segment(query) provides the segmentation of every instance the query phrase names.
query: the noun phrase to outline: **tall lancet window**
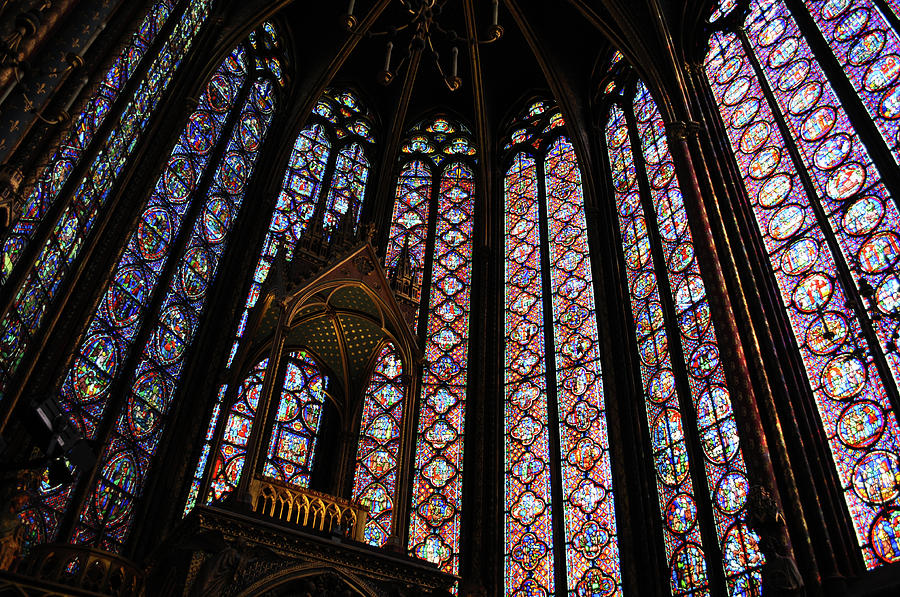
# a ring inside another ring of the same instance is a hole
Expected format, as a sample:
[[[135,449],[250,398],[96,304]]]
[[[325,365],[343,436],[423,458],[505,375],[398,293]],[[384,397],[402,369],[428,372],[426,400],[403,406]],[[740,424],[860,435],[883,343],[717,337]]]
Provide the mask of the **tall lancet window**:
[[[148,125],[178,66],[189,50],[196,34],[206,19],[214,0],[158,0],[150,8],[122,51],[116,56],[94,94],[88,99],[82,112],[75,117],[71,128],[26,197],[22,216],[2,240],[2,262],[0,266],[0,283],[9,286],[14,298],[0,320],[0,401],[9,390],[8,386],[33,338],[39,331],[51,306],[62,292],[67,275],[76,263],[122,170]],[[113,122],[108,137],[95,139],[95,135],[108,119]]]
[[[401,149],[401,164],[385,261],[387,270],[394,273],[408,267],[413,278],[412,298],[417,300],[417,327],[427,360],[418,389],[418,418],[408,548],[413,555],[437,563],[447,572],[458,573],[460,532],[464,413],[467,376],[472,247],[476,150],[472,144],[470,131],[461,124],[439,116],[414,126]],[[379,530],[392,531],[383,524],[370,535],[367,527],[367,540],[380,546],[388,538]],[[367,393],[365,409],[369,410],[375,396]],[[370,499],[355,488],[353,493],[365,501]],[[357,475],[364,464],[358,460]]]
[[[346,215],[357,227],[366,189],[375,140],[371,116],[355,93],[347,89],[327,88],[318,101],[308,122],[295,141],[282,185],[259,256],[234,336],[231,352],[224,366],[226,371],[231,369],[252,308],[256,305],[262,285],[268,275],[279,249],[283,250],[287,261],[292,259],[296,243],[312,226],[326,235],[339,226]],[[249,436],[238,431],[246,424],[249,432],[255,412],[238,411],[237,415],[222,415],[222,403],[229,388],[221,385],[186,503],[185,513],[189,512],[197,502],[211,453],[214,452],[212,478],[206,500],[221,498],[236,487],[243,467],[244,447]],[[308,483],[308,470],[297,479]],[[305,468],[310,469],[313,463],[311,451]],[[285,386],[283,392],[297,392]],[[213,443],[219,443],[218,451],[213,450]],[[316,442],[311,438],[310,451]],[[304,418],[296,423],[311,422]],[[223,427],[216,436],[217,427]]]
[[[262,27],[228,56],[202,91],[198,107],[189,119],[128,240],[97,307],[80,340],[59,391],[58,402],[84,436],[103,445],[96,468],[70,485],[55,487],[44,484],[39,498],[27,513],[36,541],[69,540],[113,551],[121,549],[134,520],[136,500],[140,498],[176,397],[185,359],[203,317],[209,291],[234,224],[240,214],[248,183],[273,116],[279,91],[278,60],[260,61],[255,58],[259,49],[267,53],[278,44],[272,26]],[[61,516],[70,508],[78,508],[72,528],[60,529]],[[87,494],[81,503],[74,503],[74,495]],[[147,338],[142,347],[134,343],[137,337]],[[87,492],[73,491],[85,484]]]
[[[605,594],[620,595],[622,590],[598,333],[580,167],[559,109],[549,102],[537,102],[514,121],[505,151],[510,159],[504,179],[506,268],[505,351],[505,595]],[[554,561],[565,561],[565,570],[555,570]],[[558,514],[563,528],[556,528],[553,521]],[[556,558],[557,550],[565,550],[564,560]]]
[[[610,107],[604,139],[609,162],[632,313],[644,395],[644,409],[651,442],[664,544],[670,568],[673,595],[716,594],[726,589],[729,595],[754,595],[759,591],[762,557],[753,534],[745,524],[749,484],[715,330],[671,154],[668,149],[662,117],[647,88],[639,81],[632,90]],[[717,587],[711,567],[721,567],[727,587]],[[710,553],[722,553],[722,562],[711,561]]]
[[[420,337],[424,337],[426,360],[418,401],[415,464],[409,533],[409,549],[413,555],[437,563],[447,572],[458,573],[462,500],[463,448],[468,360],[476,153],[469,131],[465,126],[438,118],[416,127],[401,150],[405,164],[398,183],[388,256],[389,266],[406,244],[423,286],[420,301]]]
[[[741,27],[714,32],[705,68],[779,290],[808,379],[809,395],[817,408],[865,565],[869,568],[900,561],[900,428],[898,422],[900,363],[900,280],[897,269],[900,252],[900,182],[897,177],[900,100],[900,33],[896,1],[869,0],[787,3],[777,0],[752,0]],[[816,55],[812,47],[827,47],[831,51]],[[717,9],[714,20],[727,22]]]

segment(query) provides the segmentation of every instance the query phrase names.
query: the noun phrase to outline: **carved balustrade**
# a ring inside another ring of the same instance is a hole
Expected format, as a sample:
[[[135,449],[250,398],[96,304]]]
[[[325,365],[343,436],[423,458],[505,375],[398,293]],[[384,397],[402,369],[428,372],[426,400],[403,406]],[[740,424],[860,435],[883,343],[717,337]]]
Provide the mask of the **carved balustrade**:
[[[90,593],[122,597],[142,597],[144,593],[144,573],[130,561],[115,554],[98,549],[66,544],[48,544],[36,546],[16,570],[19,575],[29,576],[49,582]]]
[[[293,486],[262,478],[254,478],[250,484],[249,492],[253,509],[256,513],[303,527],[326,532],[337,531],[338,524],[346,537],[358,541],[364,541],[363,533],[367,519],[368,507],[360,504],[318,492]]]

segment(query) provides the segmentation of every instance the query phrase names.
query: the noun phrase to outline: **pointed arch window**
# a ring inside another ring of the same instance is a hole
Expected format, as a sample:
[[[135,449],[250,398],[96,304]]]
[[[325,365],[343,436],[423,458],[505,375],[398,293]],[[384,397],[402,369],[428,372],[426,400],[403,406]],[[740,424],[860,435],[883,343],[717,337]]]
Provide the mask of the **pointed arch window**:
[[[511,159],[504,178],[506,267],[505,350],[505,595],[524,593],[539,595],[591,593],[621,594],[621,581],[612,480],[595,307],[580,168],[561,113],[551,102],[537,101],[513,122],[505,150]],[[555,570],[555,561],[565,561],[565,570]],[[554,519],[562,521],[562,528],[555,528]],[[557,548],[565,554],[558,560]],[[551,472],[559,465],[559,476]]]
[[[705,64],[707,79],[718,106],[785,309],[831,452],[864,563],[869,568],[900,561],[900,496],[895,487],[900,471],[900,428],[898,424],[900,357],[896,348],[899,325],[897,260],[900,252],[900,186],[895,179],[898,155],[896,122],[898,43],[897,3],[872,0],[790,3],[774,0],[752,0],[740,29],[714,32]],[[812,47],[828,47],[832,53],[817,54]]]
[[[16,284],[12,305],[0,321],[0,401],[6,390],[34,336],[42,325],[48,309],[63,287],[64,279],[78,258],[117,179],[150,121],[178,66],[189,50],[197,33],[210,12],[213,0],[158,0],[150,9],[126,46],[118,56],[83,110],[75,119],[73,126],[26,198],[22,217],[4,238],[0,279],[3,284]],[[79,163],[92,157],[86,154],[89,146],[98,145],[87,170],[75,186],[71,200],[62,205],[60,193]],[[110,134],[99,143],[94,143],[94,135],[107,118],[111,118],[113,105],[122,106]],[[34,253],[30,259],[23,259],[27,253]],[[169,35],[159,42],[159,34]]]
[[[375,139],[372,117],[355,93],[347,89],[327,88],[318,101],[307,125],[299,134],[294,144],[280,192],[259,255],[225,368],[232,368],[252,308],[256,305],[262,285],[267,277],[279,250],[283,250],[286,261],[291,261],[298,241],[313,228],[328,236],[348,217],[357,228],[366,191]],[[242,469],[243,457],[236,461],[230,444],[221,440],[218,452],[214,454],[214,471],[206,500],[219,499],[236,487]],[[223,384],[219,389],[208,430],[187,498],[184,513],[189,512],[197,502],[215,439],[217,425],[231,426],[229,420],[219,421],[228,388]],[[224,462],[235,462],[224,477]],[[306,467],[310,470],[313,464],[311,451]],[[308,481],[308,470],[299,480]],[[314,446],[316,439],[310,438],[310,447]]]
[[[762,559],[754,534],[747,528],[745,507],[749,485],[727,383],[704,284],[697,261],[681,193],[660,113],[646,86],[639,80],[632,93],[610,108],[604,139],[610,167],[640,365],[646,421],[650,434],[664,543],[671,572],[671,590],[676,595],[721,591],[711,567],[721,567],[729,594],[752,594],[759,590]],[[722,562],[711,561],[710,553],[722,553]],[[706,545],[715,538],[718,547]]]
[[[386,343],[378,354],[365,395],[363,406],[352,493],[353,499],[369,506],[369,513],[364,533],[366,542],[381,547],[394,532],[393,526],[397,491],[398,461],[401,444],[401,431],[404,421],[408,380],[404,379],[403,361],[392,343]]]
[[[394,274],[408,268],[412,278],[411,298],[416,304],[416,323],[427,360],[421,379],[416,380],[418,416],[407,547],[414,556],[434,562],[447,572],[458,573],[459,564],[465,408],[467,378],[476,154],[470,131],[462,124],[440,116],[422,122],[412,128],[401,148],[401,163],[385,261],[386,268]]]
[[[135,501],[140,497],[175,398],[186,355],[203,316],[208,292],[243,202],[245,189],[274,113],[278,84],[268,66],[253,67],[258,44],[253,41],[239,45],[212,76],[173,151],[114,270],[97,310],[89,323],[60,389],[59,404],[86,437],[104,444],[94,475],[86,475],[77,482],[92,485],[83,504],[72,503],[74,485],[50,488],[46,483],[28,515],[37,540],[44,541],[58,538],[60,516],[69,508],[79,508],[70,540],[118,552],[127,536],[134,518]],[[142,329],[147,340],[141,348],[133,343]],[[120,392],[126,397],[119,405],[110,399]],[[181,253],[173,255],[172,247],[182,245]],[[123,368],[127,362],[137,363],[130,371]]]

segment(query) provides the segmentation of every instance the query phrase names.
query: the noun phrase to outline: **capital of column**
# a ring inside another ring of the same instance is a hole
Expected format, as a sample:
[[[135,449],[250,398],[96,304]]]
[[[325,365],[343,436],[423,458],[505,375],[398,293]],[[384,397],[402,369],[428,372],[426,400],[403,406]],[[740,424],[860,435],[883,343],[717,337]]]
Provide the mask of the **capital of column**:
[[[665,123],[665,128],[670,141],[683,141],[689,138],[698,136],[701,129],[700,122],[690,121],[673,121]]]

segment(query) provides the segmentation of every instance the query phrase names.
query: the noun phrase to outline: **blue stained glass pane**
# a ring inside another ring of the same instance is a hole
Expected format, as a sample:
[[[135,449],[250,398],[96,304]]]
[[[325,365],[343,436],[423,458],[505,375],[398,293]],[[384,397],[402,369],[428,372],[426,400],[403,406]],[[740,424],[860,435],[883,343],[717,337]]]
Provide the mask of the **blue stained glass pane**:
[[[227,59],[209,82],[196,109],[171,153],[166,169],[158,180],[135,230],[130,237],[96,313],[90,322],[81,345],[60,389],[59,404],[88,439],[92,439],[100,422],[106,414],[109,386],[121,372],[120,367],[132,342],[142,325],[150,295],[157,286],[162,268],[168,260],[170,245],[180,230],[198,180],[209,164],[210,148],[221,135],[230,104],[246,76],[244,69],[233,71]],[[50,541],[55,535],[56,525],[72,491],[72,485],[42,492],[40,507]],[[184,349],[184,343],[181,337],[185,326],[193,326],[190,316],[174,310],[170,315],[172,331],[156,339],[163,351],[170,356]],[[209,257],[199,250],[181,271],[189,286],[209,275]],[[197,122],[202,122],[211,142],[197,149]],[[160,386],[152,384],[148,391],[162,391]],[[239,49],[230,57],[232,61],[244,51]]]
[[[135,92],[134,97],[121,114],[114,132],[106,139],[75,192],[75,197],[65,208],[54,225],[51,235],[39,251],[34,265],[22,285],[15,293],[14,306],[0,322],[0,399],[5,392],[11,377],[17,369],[32,338],[43,321],[47,308],[56,297],[65,276],[78,256],[87,236],[91,231],[119,173],[150,120],[147,116],[155,109],[181,60],[190,47],[196,34],[209,12],[212,0],[199,0],[189,5]]]
[[[252,174],[260,144],[274,114],[272,82],[260,79],[254,82],[234,126],[224,154],[214,174],[199,216],[195,221],[173,282],[163,302],[132,379],[124,411],[120,413],[111,442],[107,445],[98,464],[104,470],[122,466],[128,469],[128,477],[114,476],[100,480],[94,490],[94,498],[85,503],[73,535],[73,542],[86,543],[111,551],[118,551],[130,530],[134,515],[134,500],[140,497],[153,458],[164,430],[183,368],[186,353],[196,333],[198,324],[205,308],[210,283],[214,280],[227,238],[242,206],[246,184]],[[222,228],[222,234],[210,234],[206,214],[216,213]],[[101,496],[113,506],[98,507]],[[110,518],[107,510],[114,507],[118,516]]]

